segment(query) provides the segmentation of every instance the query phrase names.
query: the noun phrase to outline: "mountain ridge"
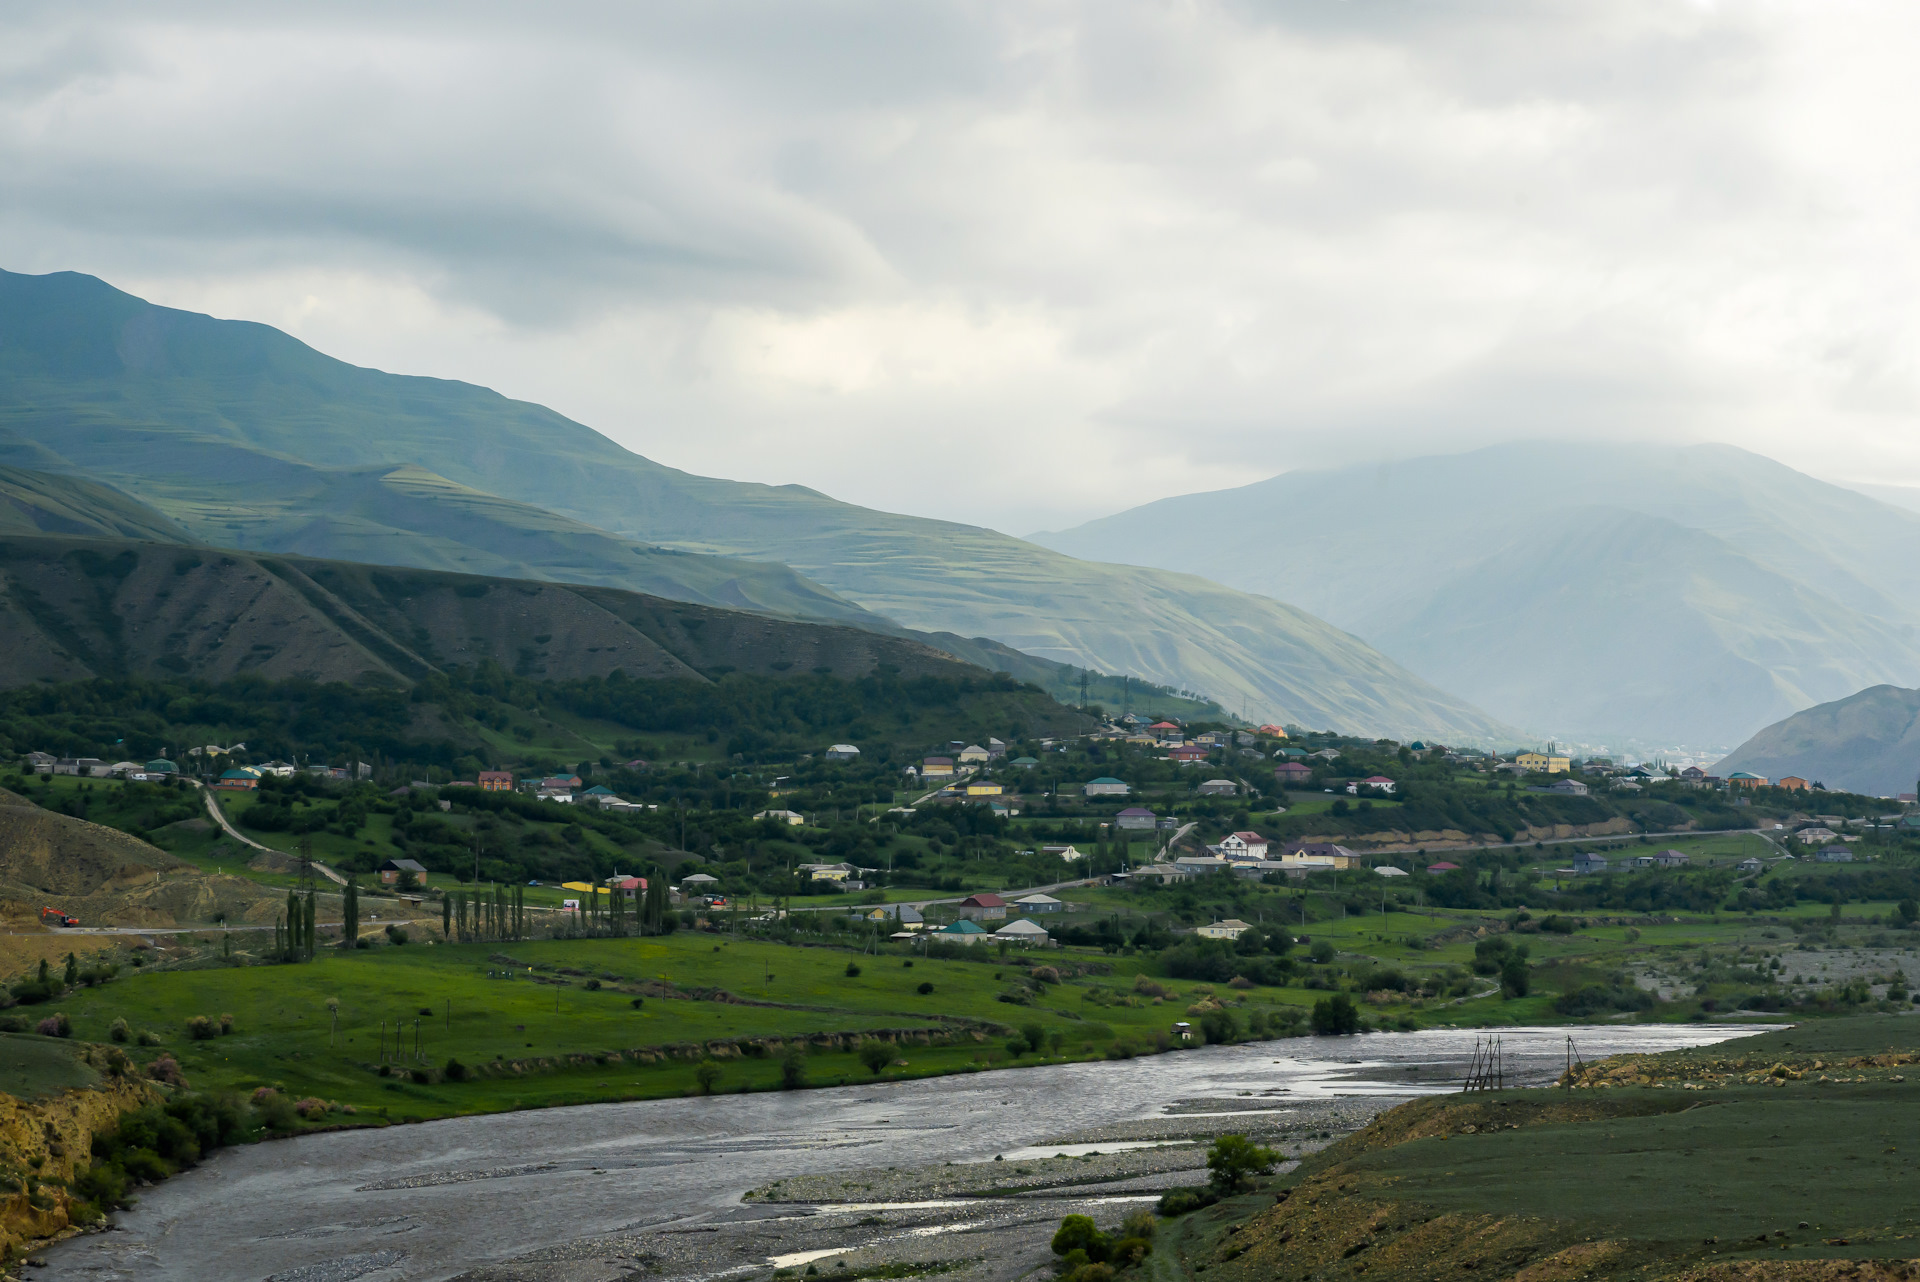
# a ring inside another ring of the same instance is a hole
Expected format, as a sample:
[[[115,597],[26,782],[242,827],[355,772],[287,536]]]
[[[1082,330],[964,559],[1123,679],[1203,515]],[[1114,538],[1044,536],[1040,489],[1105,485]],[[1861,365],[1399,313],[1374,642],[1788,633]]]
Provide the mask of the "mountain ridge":
[[[1722,776],[1741,770],[1771,779],[1794,775],[1837,789],[1888,797],[1915,790],[1920,768],[1920,690],[1883,684],[1798,712],[1759,731],[1713,767]]]
[[[838,502],[800,486],[767,486],[699,477],[649,461],[555,412],[465,384],[381,373],[337,362],[268,327],[154,307],[89,277],[0,275],[0,458],[80,473],[119,486],[177,521],[192,508],[243,505],[246,487],[286,489],[307,469],[365,469],[431,461],[431,471],[450,482],[657,548],[781,563],[865,610],[917,631],[987,637],[1039,657],[1205,692],[1254,716],[1410,738],[1482,741],[1513,737],[1510,728],[1389,660],[1361,640],[1293,606],[1190,576],[1081,561],[980,527],[883,513]]]

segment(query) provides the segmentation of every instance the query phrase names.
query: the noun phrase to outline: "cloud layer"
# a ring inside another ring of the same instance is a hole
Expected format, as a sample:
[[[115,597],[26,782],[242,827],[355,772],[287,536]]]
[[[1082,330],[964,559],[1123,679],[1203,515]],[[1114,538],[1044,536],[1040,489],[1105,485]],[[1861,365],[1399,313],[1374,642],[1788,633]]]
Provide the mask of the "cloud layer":
[[[1913,13],[1894,4],[1514,3],[890,3],[180,6],[10,6],[0,36],[0,266],[91,271],[163,303],[272,322],[350,361],[477,381],[560,408],[659,461],[711,474],[808,485],[861,503],[1026,530],[1294,467],[1551,434],[1732,441],[1828,476],[1920,481],[1914,312]]]

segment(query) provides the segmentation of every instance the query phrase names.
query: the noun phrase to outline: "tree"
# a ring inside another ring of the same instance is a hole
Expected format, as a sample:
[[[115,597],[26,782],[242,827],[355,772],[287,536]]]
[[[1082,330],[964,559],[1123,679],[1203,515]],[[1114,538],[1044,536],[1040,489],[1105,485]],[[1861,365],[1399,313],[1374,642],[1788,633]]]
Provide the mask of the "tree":
[[[78,968],[76,955],[70,951],[65,960],[64,976],[63,981],[66,987],[70,989],[76,986],[78,982]]]
[[[1210,1184],[1222,1196],[1243,1192],[1251,1189],[1254,1176],[1270,1173],[1280,1156],[1274,1150],[1254,1144],[1242,1135],[1229,1134],[1219,1137],[1209,1149],[1207,1161]]]
[[[1083,1252],[1088,1261],[1103,1261],[1108,1254],[1109,1244],[1107,1237],[1099,1231],[1092,1217],[1077,1214],[1066,1216],[1050,1242],[1053,1254],[1064,1257],[1075,1251]]]
[[[858,1056],[861,1062],[873,1075],[878,1076],[893,1060],[893,1049],[885,1043],[876,1039],[869,1039],[862,1042],[858,1050]]]
[[[452,942],[451,924],[452,900],[451,896],[442,894],[442,918],[443,942]]]
[[[1038,1053],[1045,1049],[1045,1029],[1043,1025],[1037,1022],[1028,1022],[1021,1027],[1021,1033],[1029,1050]]]
[[[1359,1028],[1359,1012],[1346,993],[1336,993],[1330,997],[1319,1000],[1314,1006],[1310,1020],[1313,1031],[1320,1035],[1344,1035],[1356,1033]]]
[[[302,956],[309,961],[315,955],[316,939],[316,930],[317,898],[315,892],[310,890],[305,898],[302,921],[303,949]]]
[[[791,1043],[782,1058],[781,1065],[781,1087],[787,1090],[800,1089],[806,1085],[806,1054],[804,1045],[798,1042]]]
[[[708,1059],[699,1063],[695,1070],[695,1079],[703,1095],[710,1095],[721,1076],[720,1066],[714,1060]]]
[[[1920,905],[1912,898],[1903,898],[1896,906],[1896,915],[1903,926],[1912,926],[1920,917]]]
[[[357,880],[349,876],[343,892],[342,948],[350,949],[355,947],[359,936],[359,910]]]
[[[1530,972],[1524,956],[1517,953],[1508,956],[1501,969],[1501,989],[1504,998],[1525,997],[1530,989]]]

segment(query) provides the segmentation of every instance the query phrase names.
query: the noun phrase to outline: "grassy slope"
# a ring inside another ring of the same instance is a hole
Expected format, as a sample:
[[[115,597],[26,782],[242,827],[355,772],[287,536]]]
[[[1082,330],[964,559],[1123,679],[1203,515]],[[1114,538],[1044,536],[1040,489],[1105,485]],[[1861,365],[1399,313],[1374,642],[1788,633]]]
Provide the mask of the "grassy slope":
[[[1079,561],[993,531],[860,509],[797,486],[769,487],[696,477],[649,462],[555,413],[466,385],[383,374],[335,362],[270,329],[155,308],[83,276],[0,276],[0,441],[10,461],[45,467],[52,459],[113,481],[182,518],[204,508],[226,529],[253,489],[283,487],[302,468],[390,468],[422,462],[461,486],[538,507],[624,537],[700,552],[781,561],[865,606],[913,627],[991,637],[1045,657],[1140,675],[1179,688],[1204,690],[1231,707],[1249,699],[1253,714],[1411,737],[1480,740],[1504,729],[1311,614],[1190,576]]]
[[[421,1086],[388,1082],[373,1073],[382,1020],[420,1029],[427,1060],[437,1067],[453,1056],[468,1064],[612,1052],[724,1038],[786,1037],[885,1029],[940,1029],[943,1018],[1018,1025],[1034,1021],[1063,1031],[1065,1056],[1101,1056],[1114,1036],[1148,1038],[1177,1016],[1167,1006],[1094,1007],[1075,984],[1060,985],[1033,1007],[996,1001],[1007,985],[995,963],[854,956],[846,951],[727,940],[689,932],[657,939],[528,942],[490,945],[410,945],[322,956],[311,964],[142,972],[61,1000],[79,1038],[103,1040],[114,1017],[161,1033],[197,1088],[245,1090],[266,1083],[400,1116],[433,1116],[605,1099],[679,1095],[692,1087],[690,1059],[647,1065],[615,1060],[469,1083]],[[905,1076],[952,1071],[1011,1060],[998,1038],[958,1046],[905,1046]],[[665,979],[686,989],[720,987],[745,998],[807,1009],[650,997],[635,1011],[630,997],[642,984]],[[606,986],[591,992],[578,975],[558,984],[508,978],[497,954],[589,972]],[[729,1059],[721,1090],[771,1086],[779,1079],[774,1060]],[[813,1053],[808,1070],[813,1081],[860,1080],[870,1076],[848,1052]],[[191,1014],[234,1014],[237,1033],[203,1043],[187,1041],[183,1023]],[[331,1048],[327,998],[341,1001],[338,1043]],[[1123,992],[1132,980],[1124,969],[1101,985]],[[1258,995],[1270,1004],[1301,995],[1274,990]],[[844,974],[850,959],[863,967],[858,978]],[[935,984],[931,996],[915,991],[922,981]]]
[[[33,1101],[69,1090],[96,1085],[100,1080],[100,1074],[75,1058],[75,1046],[71,1042],[29,1034],[0,1034],[0,1095],[9,1095],[24,1101]]]

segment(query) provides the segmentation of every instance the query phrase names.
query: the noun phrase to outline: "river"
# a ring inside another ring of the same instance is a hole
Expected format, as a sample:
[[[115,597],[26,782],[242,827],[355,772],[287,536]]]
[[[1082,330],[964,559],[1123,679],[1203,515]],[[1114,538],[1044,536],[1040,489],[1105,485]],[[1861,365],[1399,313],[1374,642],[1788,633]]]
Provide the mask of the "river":
[[[200,1167],[150,1189],[108,1230],[47,1248],[41,1278],[157,1282],[390,1282],[450,1278],[583,1280],[637,1277],[710,1277],[858,1242],[852,1226],[884,1223],[895,1236],[930,1235],[991,1220],[980,1201],[909,1207],[890,1219],[855,1205],[800,1227],[816,1234],[832,1226],[840,1236],[804,1240],[796,1253],[793,1222],[814,1209],[741,1204],[742,1193],[770,1182],[823,1173],[978,1162],[1084,1140],[1113,1141],[1125,1132],[1115,1124],[1196,1117],[1212,1132],[1238,1128],[1237,1117],[1286,1117],[1338,1102],[1355,1126],[1376,1108],[1423,1092],[1455,1089],[1482,1033],[1428,1029],[1412,1033],[1260,1042],[1129,1060],[1040,1066],[869,1086],[583,1106],[325,1134],[222,1151]],[[1543,1085],[1562,1071],[1570,1032],[1583,1058],[1706,1044],[1760,1029],[1733,1026],[1645,1025],[1502,1031],[1507,1084]],[[1003,1198],[1005,1222],[1057,1220],[1060,1208]]]

